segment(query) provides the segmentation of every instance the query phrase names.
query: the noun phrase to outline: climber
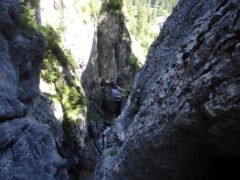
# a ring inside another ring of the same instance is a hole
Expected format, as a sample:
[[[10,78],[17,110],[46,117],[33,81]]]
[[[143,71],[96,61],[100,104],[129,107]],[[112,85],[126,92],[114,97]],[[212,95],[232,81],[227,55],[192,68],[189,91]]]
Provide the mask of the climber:
[[[122,93],[128,92],[126,90],[118,86],[116,82],[112,82],[111,84],[112,88],[111,93],[112,91],[112,95],[114,99],[116,110],[115,109],[116,116],[119,116],[121,112],[121,97],[126,96],[126,95]]]

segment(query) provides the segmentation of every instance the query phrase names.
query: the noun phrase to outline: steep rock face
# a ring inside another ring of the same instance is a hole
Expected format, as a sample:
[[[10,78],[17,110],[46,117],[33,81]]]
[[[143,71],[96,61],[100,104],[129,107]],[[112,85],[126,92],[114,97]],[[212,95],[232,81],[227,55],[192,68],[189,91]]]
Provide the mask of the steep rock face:
[[[118,81],[122,86],[131,84],[135,73],[129,64],[127,64],[127,58],[132,55],[131,50],[131,40],[127,30],[125,26],[123,16],[114,14],[109,12],[105,12],[100,17],[97,29],[97,37],[93,47],[89,62],[83,74],[82,79],[83,86],[86,91],[91,107],[95,108],[98,113],[103,114],[102,107],[106,111],[114,111],[113,101],[110,92],[110,83],[113,81]]]
[[[113,79],[117,79],[117,67],[115,47],[117,43],[119,38],[119,34],[118,31],[119,27],[116,16],[114,16],[108,13],[107,13],[103,15],[102,14],[98,28],[98,43],[97,48],[98,46],[98,55],[99,69],[101,77],[104,81],[110,81]]]
[[[0,2],[0,39],[1,43],[0,54],[0,145],[0,179],[67,179],[66,167],[66,163],[59,154],[56,147],[62,142],[61,126],[58,133],[51,133],[51,129],[49,120],[45,121],[39,115],[37,120],[32,112],[32,108],[37,102],[40,94],[38,86],[39,82],[39,75],[45,48],[45,44],[42,36],[36,32],[29,33],[20,28],[19,19],[19,14],[18,1],[6,1],[4,0]],[[57,120],[51,119],[52,123],[58,124]]]
[[[59,71],[60,76],[54,81],[46,83],[42,78],[40,86],[42,92],[49,94],[53,97],[57,97],[58,101],[55,100],[52,104],[56,116],[61,122],[64,132],[64,141],[62,145],[58,147],[59,152],[68,160],[69,170],[69,174],[76,177],[80,174],[81,178],[87,178],[89,171],[93,170],[99,158],[99,153],[94,145],[88,136],[87,128],[86,109],[85,104],[81,103],[84,99],[80,96],[79,90],[82,93],[80,78],[88,62],[90,54],[93,50],[95,39],[95,21],[93,17],[89,17],[89,12],[82,12],[84,1],[64,0],[40,0],[40,6],[37,11],[40,23],[46,27],[52,27],[54,33],[60,37],[57,48],[54,52],[56,63],[65,61],[65,66],[60,63],[54,70],[58,72]],[[59,136],[59,129],[57,124],[51,123],[52,132]],[[42,110],[45,109],[45,111],[48,107],[41,106],[43,103],[42,98],[39,104]],[[66,57],[62,59],[58,59],[59,56]],[[50,118],[56,119],[53,114]],[[37,115],[42,112],[35,111]],[[69,64],[70,60],[72,64]]]
[[[82,75],[82,84],[88,98],[88,114],[90,114],[88,117],[88,128],[89,134],[93,141],[98,151],[98,162],[101,153],[104,146],[103,132],[105,129],[107,124],[104,123],[111,121],[112,117],[107,113],[111,113],[115,111],[115,105],[112,97],[110,93],[111,89],[110,83],[113,81],[117,81],[123,87],[132,83],[135,72],[129,64],[127,64],[127,58],[131,57],[132,53],[130,47],[131,42],[130,37],[126,28],[124,22],[123,16],[116,14],[108,12],[104,12],[101,16],[98,23],[96,36],[94,40],[90,57],[88,64],[85,70]]]
[[[232,0],[205,1],[194,0],[182,0],[178,5],[163,27],[161,34],[151,47],[146,64],[137,77],[134,85],[134,89],[123,112],[116,122],[108,138],[108,144],[96,169],[94,175],[94,179],[129,179],[194,180],[206,180],[215,178],[208,169],[212,159],[239,158],[240,147],[239,142],[240,136],[239,89],[239,57],[240,23],[239,19],[240,5],[238,1]],[[218,170],[219,176],[227,170]]]
[[[106,109],[114,111],[112,99],[110,93],[110,88],[109,83],[113,80],[117,80],[122,83],[129,83],[133,78],[134,72],[130,72],[130,66],[126,64],[126,59],[130,54],[130,38],[123,26],[120,25],[120,20],[118,15],[104,12],[99,19],[93,13],[93,9],[102,3],[102,1],[97,1],[51,0],[41,0],[39,8],[37,12],[39,22],[45,26],[50,25],[60,35],[61,39],[60,47],[64,50],[69,50],[76,66],[75,70],[71,69],[67,70],[71,79],[82,79],[82,83],[88,99],[88,105],[99,114],[105,115],[102,106],[107,105]],[[81,123],[65,124],[64,113],[67,114],[68,109],[63,106],[65,98],[59,94],[58,99],[62,99],[62,104],[58,102],[53,102],[58,109],[55,113],[59,119],[63,121],[64,130],[66,135],[65,137],[63,154],[67,158],[71,168],[75,173],[83,169],[89,171],[93,170],[99,158],[100,148],[100,144],[97,140],[103,130],[103,121],[88,123],[84,113],[81,114]],[[43,92],[56,96],[58,89],[56,85],[58,84],[57,80],[55,85],[53,84],[41,83]],[[94,141],[90,140],[87,128],[88,124],[90,131],[94,131]],[[66,72],[64,67],[59,67],[61,74]],[[94,2],[90,8],[83,5],[85,4],[89,5]],[[51,123],[51,128],[57,124]],[[59,138],[58,131],[54,131]],[[56,112],[60,112],[58,115]],[[79,119],[75,117],[73,119]],[[62,149],[60,145],[60,151]]]

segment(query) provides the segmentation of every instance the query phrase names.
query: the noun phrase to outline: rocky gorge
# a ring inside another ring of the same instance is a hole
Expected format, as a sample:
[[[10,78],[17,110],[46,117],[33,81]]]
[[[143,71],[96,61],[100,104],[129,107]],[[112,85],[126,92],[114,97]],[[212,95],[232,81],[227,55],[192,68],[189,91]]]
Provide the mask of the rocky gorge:
[[[106,7],[99,18],[92,23],[79,25],[80,29],[91,25],[91,31],[80,35],[72,33],[77,19],[71,19],[68,15],[73,11],[81,18],[76,5],[71,1],[56,0],[48,2],[48,7],[43,3],[35,10],[38,21],[46,26],[42,32],[37,29],[27,29],[20,17],[21,9],[19,0],[1,0],[0,5],[0,140],[0,179],[87,179],[106,180],[131,179],[191,180],[238,179],[240,146],[238,142],[240,138],[239,129],[239,106],[240,26],[240,3],[236,0],[215,0],[211,1],[197,0],[181,0],[163,26],[160,34],[149,50],[146,62],[134,79],[136,69],[128,61],[134,57],[131,50],[131,39],[122,15],[116,8],[114,12]],[[121,115],[106,128],[104,120],[112,110],[113,102],[109,95],[110,88],[109,83],[114,80],[126,87],[133,82],[133,87]],[[44,11],[50,11],[56,21],[52,22],[44,15]],[[55,32],[61,24],[65,24],[65,29],[59,37]],[[47,89],[39,89],[40,80],[48,84]],[[87,42],[84,55],[80,53],[85,41]],[[96,112],[94,118],[89,118],[89,112]],[[70,56],[65,49],[73,49]],[[55,40],[61,40],[62,44],[56,44]],[[78,60],[73,64],[71,57]],[[56,57],[57,63],[51,58]],[[48,27],[49,22],[53,27]]]
[[[112,132],[109,136],[109,146],[104,152],[94,174],[94,179],[143,179],[180,180],[226,179],[238,176],[239,162],[239,100],[239,70],[238,65],[239,55],[239,1],[193,1],[182,0],[165,23],[160,35],[150,48],[146,64],[136,78],[133,91],[124,110],[112,128]],[[111,152],[115,152],[113,157]]]
[[[27,178],[34,179],[64,179],[81,177],[81,179],[89,178],[99,159],[101,151],[101,133],[104,129],[102,117],[96,115],[98,121],[94,122],[87,114],[91,113],[100,114],[104,117],[106,109],[102,109],[104,103],[113,103],[112,99],[108,100],[102,97],[109,93],[106,89],[110,89],[110,81],[117,80],[122,83],[131,83],[134,73],[130,65],[126,63],[127,58],[131,56],[130,40],[124,25],[120,26],[121,16],[111,14],[115,12],[106,11],[97,22],[84,24],[78,10],[73,1],[69,2],[61,1],[41,2],[38,7],[33,1],[17,1],[1,1],[1,37],[2,45],[1,62],[2,66],[1,73],[1,120],[3,129],[1,139],[3,158],[1,162],[3,166],[8,163],[10,168],[2,169],[1,173],[1,179]],[[81,35],[73,32],[74,26],[79,21],[81,27],[89,30]],[[80,49],[84,47],[85,55],[76,51],[76,47]],[[40,25],[33,22],[32,13],[35,13],[36,19]],[[18,158],[10,152],[14,151],[21,154]],[[52,19],[46,16],[46,11],[52,13]],[[85,35],[85,42],[79,43]],[[86,102],[84,89],[88,98]],[[69,16],[73,12],[77,13],[73,16]],[[100,50],[104,44],[105,50]],[[79,82],[82,77],[82,84]],[[16,173],[9,174],[11,171]]]

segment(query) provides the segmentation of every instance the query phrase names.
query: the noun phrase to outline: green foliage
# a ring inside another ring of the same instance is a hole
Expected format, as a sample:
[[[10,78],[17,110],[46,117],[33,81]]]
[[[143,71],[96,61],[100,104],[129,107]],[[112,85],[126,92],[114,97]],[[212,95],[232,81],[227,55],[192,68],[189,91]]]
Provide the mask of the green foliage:
[[[58,89],[60,96],[62,96],[61,102],[62,102],[64,108],[65,114],[64,122],[65,121],[69,121],[74,122],[79,115],[80,113],[84,112],[85,108],[85,102],[86,104],[85,98],[79,87],[72,85],[68,85],[63,82],[59,81],[61,82],[58,82],[59,89]]]
[[[72,120],[76,117],[82,112],[84,111],[85,105],[85,98],[81,90],[81,88],[76,85],[73,78],[67,78],[71,72],[75,72],[75,68],[76,66],[72,57],[70,51],[65,51],[59,46],[60,41],[60,37],[59,32],[55,31],[51,26],[47,26],[41,29],[44,34],[48,44],[46,54],[44,61],[43,66],[41,73],[41,77],[48,83],[54,83],[57,90],[57,95],[65,111],[65,116],[68,120]]]
[[[40,4],[40,0],[21,0],[21,5],[24,6],[31,6],[31,7],[36,9],[37,8],[38,8]]]
[[[96,121],[100,119],[100,116],[96,111],[92,110],[89,109],[87,112],[87,117],[88,121]]]
[[[68,64],[71,68],[72,70],[73,68],[74,72],[77,67],[77,64],[76,64],[73,56],[70,50],[68,49],[64,49],[64,56]]]
[[[35,19],[35,10],[39,5],[39,1],[29,0],[24,0],[26,1],[22,1],[20,5],[21,8],[20,19],[21,26],[25,28],[26,29],[31,32],[38,27],[38,24]]]
[[[109,0],[109,2],[107,4],[107,8],[114,11],[121,11],[122,9],[123,4],[123,0]]]
[[[44,36],[46,41],[47,41],[48,49],[54,48],[54,46],[56,46],[61,42],[61,38],[60,35],[61,31],[56,31],[52,26],[48,25],[44,26],[39,27],[41,32],[42,32]]]
[[[117,151],[113,150],[110,152],[110,156],[116,156],[117,155]]]
[[[118,15],[116,14],[120,14],[122,13],[123,1],[124,0],[108,0],[103,4],[102,8],[102,12],[107,11],[107,12],[112,13]]]
[[[70,133],[69,130],[73,126],[78,126],[81,122],[81,120],[78,115],[85,111],[86,103],[86,99],[82,91],[80,86],[77,85],[76,81],[79,81],[71,74],[76,72],[76,65],[70,51],[68,50],[62,49],[60,45],[61,41],[60,35],[61,31],[60,29],[55,30],[54,28],[49,25],[45,25],[47,26],[39,28],[45,37],[47,44],[47,48],[45,57],[41,73],[41,78],[45,80],[48,83],[53,83],[57,92],[54,98],[62,105],[64,116],[63,122],[63,126],[65,133]],[[49,98],[54,99],[50,95]]]
[[[134,72],[136,72],[140,70],[141,65],[137,58],[133,55],[129,57],[127,57],[126,61],[129,66],[131,66],[131,68],[132,68]]]
[[[58,59],[59,56],[57,56],[53,53],[56,53],[50,49],[48,50],[48,54],[46,57],[44,61],[43,68],[41,72],[41,78],[45,80],[48,83],[54,83],[57,94],[53,96],[47,96],[50,98],[54,101],[57,99],[58,103],[59,101],[61,105],[62,106],[64,115],[63,120],[63,128],[65,133],[67,134],[71,133],[69,131],[72,127],[73,126],[78,126],[81,124],[81,120],[78,115],[85,111],[86,103],[86,99],[81,89],[74,81],[74,79],[69,79],[64,76],[66,76],[60,69],[64,70],[62,71],[66,71],[69,69],[62,66]]]
[[[127,28],[126,30],[125,20],[126,22],[124,15],[121,13],[119,13],[118,16],[118,23],[120,27],[124,28],[125,32],[126,32]]]
[[[63,130],[66,136],[66,139],[69,141],[71,141],[71,137],[72,131],[74,128],[75,127],[77,126],[78,128],[81,124],[82,120],[80,119],[78,119],[74,121],[70,119],[68,119],[68,117],[64,115],[64,119],[62,123]]]
[[[124,2],[127,8],[128,14],[128,19],[127,17],[130,27],[130,31],[140,43],[141,45],[144,49],[146,54],[151,44],[156,38],[158,34],[159,33],[153,32],[152,32],[150,27],[151,25],[156,23],[156,17],[159,16],[165,16],[170,14],[174,6],[177,4],[178,0],[124,0]]]
[[[101,7],[101,6],[97,0],[90,0],[89,2],[89,6],[91,10],[91,15],[94,15],[92,16],[97,15],[98,15],[100,11]]]
[[[75,73],[76,65],[70,51],[65,49],[61,48],[61,34],[64,29],[62,26],[57,29],[55,29],[49,25],[41,26],[36,22],[35,17],[35,9],[39,7],[39,0],[25,0],[21,2],[21,22],[23,27],[28,30],[32,31],[36,28],[41,31],[45,38],[47,46],[45,57],[41,73],[41,78],[45,80],[48,83],[54,83],[57,93],[56,95],[47,97],[55,100],[57,99],[61,103],[64,113],[64,117],[63,124],[65,125],[65,129],[68,129],[70,125],[81,123],[81,120],[78,118],[79,114],[85,110],[86,100],[82,92],[80,87],[75,83],[76,79],[68,77],[73,73]]]
[[[85,101],[83,93],[82,93],[80,88],[76,86],[66,86],[66,88],[68,88],[67,94],[68,96],[67,100],[69,101],[67,101],[69,104],[71,109],[74,110],[78,109],[80,113],[81,112],[85,110],[79,105],[85,105]]]
[[[49,49],[48,48],[46,55],[43,65],[41,73],[42,80],[43,79],[48,83],[52,83],[59,79],[61,77],[61,73],[59,71],[58,66],[59,68],[59,64],[56,60],[56,58],[52,51]]]
[[[62,31],[62,28],[59,28],[56,30],[52,27],[50,25],[46,25],[46,26],[39,27],[45,38],[47,43],[47,59],[52,59],[52,61],[56,60],[65,68],[71,67],[72,69],[76,69],[76,65],[77,66],[71,53],[70,50],[67,50],[60,47],[61,39],[60,35]]]
[[[60,103],[63,110],[63,123],[62,123],[64,131],[68,138],[69,138],[71,134],[71,130],[75,127],[81,125],[82,121],[80,114],[85,111],[86,103],[86,99],[80,86],[79,80],[76,75],[76,65],[73,57],[70,51],[62,48],[61,45],[61,34],[64,30],[63,24],[60,25],[59,28],[55,29],[49,25],[44,26],[40,26],[36,21],[35,16],[35,11],[39,6],[40,0],[23,0],[20,5],[21,5],[21,16],[20,18],[22,27],[30,32],[35,32],[35,29],[37,29],[44,35],[47,46],[45,56],[43,63],[41,74],[41,78],[48,83],[54,85],[56,92],[54,95],[50,94],[44,94],[54,101]]]
[[[132,110],[133,113],[135,114],[139,112],[140,108],[140,106],[136,105],[135,105]]]
[[[87,1],[85,0],[81,6],[82,16],[84,22],[86,23],[92,20],[90,19],[93,18],[97,21],[98,19],[99,13],[100,15],[101,5],[98,0],[89,0]]]

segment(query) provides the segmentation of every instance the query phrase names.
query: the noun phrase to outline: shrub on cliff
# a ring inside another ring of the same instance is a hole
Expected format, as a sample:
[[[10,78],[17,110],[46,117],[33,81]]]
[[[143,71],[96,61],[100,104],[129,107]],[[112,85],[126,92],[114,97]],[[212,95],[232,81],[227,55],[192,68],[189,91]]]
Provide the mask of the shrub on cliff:
[[[123,0],[109,0],[108,4],[107,5],[108,8],[113,10],[120,11],[121,11],[123,4]]]
[[[135,73],[140,70],[141,65],[137,58],[133,55],[126,58],[127,65],[128,64],[132,69]]]
[[[35,33],[37,29],[40,32],[44,35],[47,46],[45,53],[45,56],[41,72],[41,78],[46,82],[53,85],[55,89],[56,93],[54,94],[44,94],[55,102],[59,103],[61,105],[63,112],[63,128],[66,134],[70,132],[70,127],[79,126],[82,122],[81,115],[85,110],[86,104],[86,100],[83,92],[80,85],[79,80],[76,75],[76,64],[74,60],[70,51],[61,47],[61,34],[64,30],[61,26],[57,28],[53,28],[51,25],[41,26],[36,20],[35,13],[39,5],[40,0],[24,0],[20,2],[21,9],[21,13],[20,20],[22,28],[28,31],[28,33]]]
[[[21,26],[30,31],[34,31],[38,26],[38,24],[36,20],[35,19],[35,11],[39,6],[40,0],[22,0],[20,4],[21,9],[20,20]]]
[[[108,0],[104,5],[103,3],[102,11],[105,11],[113,13],[121,13],[123,5],[123,0]]]

